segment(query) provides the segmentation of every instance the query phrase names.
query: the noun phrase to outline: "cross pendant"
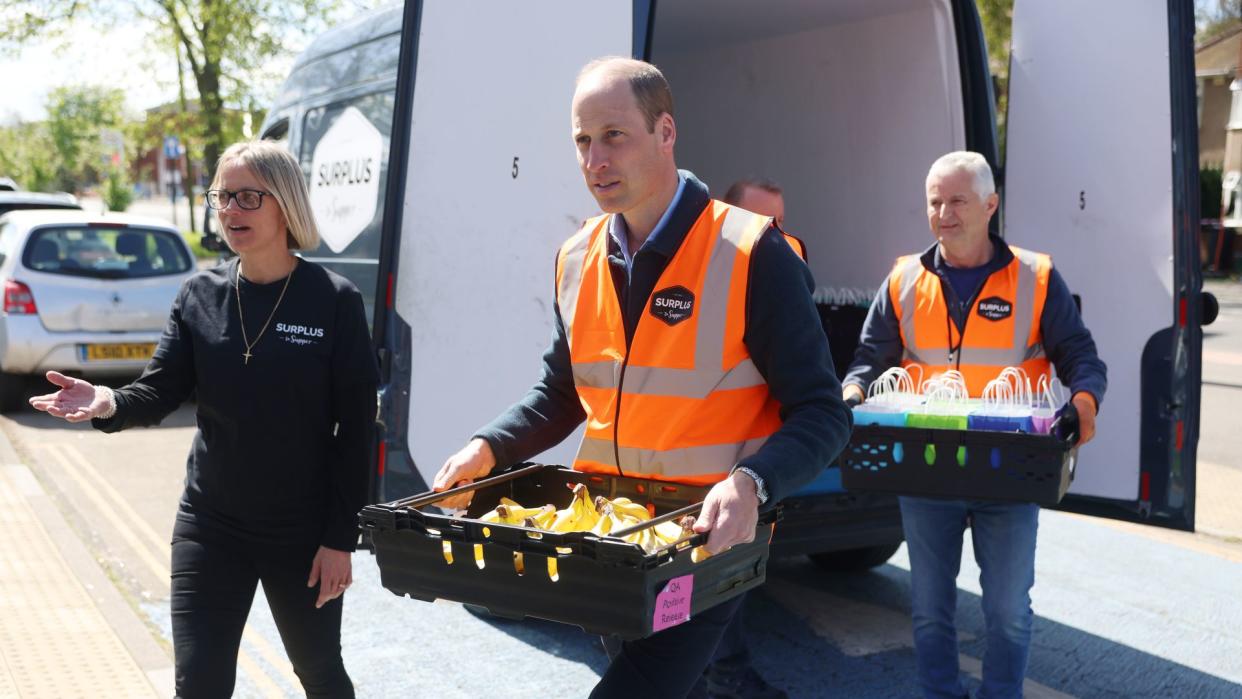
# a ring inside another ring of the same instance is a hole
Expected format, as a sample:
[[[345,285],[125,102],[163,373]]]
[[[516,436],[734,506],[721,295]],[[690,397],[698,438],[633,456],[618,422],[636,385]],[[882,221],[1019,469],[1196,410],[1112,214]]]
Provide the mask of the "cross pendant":
[[[243,355],[244,360],[244,364],[248,364],[249,358],[251,358],[252,354],[251,354],[248,349]]]

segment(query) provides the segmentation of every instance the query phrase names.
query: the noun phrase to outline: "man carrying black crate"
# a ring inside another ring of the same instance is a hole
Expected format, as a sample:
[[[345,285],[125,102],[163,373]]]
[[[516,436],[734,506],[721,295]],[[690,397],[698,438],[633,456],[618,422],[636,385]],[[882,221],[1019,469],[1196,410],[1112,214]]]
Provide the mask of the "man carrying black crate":
[[[592,61],[580,72],[572,105],[572,133],[586,185],[605,214],[590,220],[561,247],[556,266],[555,335],[543,358],[543,376],[523,399],[477,433],[463,449],[448,459],[434,481],[438,492],[534,456],[568,437],[585,419],[587,430],[572,467],[578,470],[711,486],[693,529],[710,534],[704,548],[714,554],[754,538],[758,513],[810,482],[844,448],[852,425],[815,310],[810,271],[769,219],[711,199],[704,183],[674,164],[675,127],[671,92],[660,70],[645,62],[616,57]],[[736,597],[643,640],[623,643],[591,697],[686,697],[698,682],[741,598]],[[468,495],[442,500],[442,507],[464,507]]]
[[[1095,416],[1106,387],[1106,370],[1067,286],[1047,256],[1010,246],[988,232],[988,224],[999,205],[991,169],[982,154],[954,151],[934,161],[926,180],[927,216],[936,242],[921,254],[901,257],[877,294],[865,322],[856,356],[843,383],[845,400],[853,405],[862,402],[868,385],[891,366],[919,366],[925,379],[953,368],[963,373],[970,397],[980,397],[986,384],[1008,366],[1021,367],[1034,382],[1053,371],[1072,390],[1066,409],[1077,412],[1081,445],[1093,437]],[[948,500],[902,496],[900,502],[911,567],[912,610],[919,683],[926,697],[967,697],[959,677],[958,648],[954,616],[964,529],[970,525],[976,560],[980,568],[987,641],[980,697],[1020,697],[1029,653],[1033,615],[1030,605],[1039,507],[1035,504]]]

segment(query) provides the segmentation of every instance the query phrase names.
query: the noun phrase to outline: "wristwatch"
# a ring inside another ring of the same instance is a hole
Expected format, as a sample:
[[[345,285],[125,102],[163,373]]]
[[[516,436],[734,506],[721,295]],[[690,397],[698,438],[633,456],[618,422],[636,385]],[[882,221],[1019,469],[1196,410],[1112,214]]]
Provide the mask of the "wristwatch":
[[[730,475],[734,472],[742,472],[753,480],[756,485],[756,493],[758,501],[760,505],[767,504],[768,496],[764,481],[756,472],[749,468],[742,466],[735,466]]]

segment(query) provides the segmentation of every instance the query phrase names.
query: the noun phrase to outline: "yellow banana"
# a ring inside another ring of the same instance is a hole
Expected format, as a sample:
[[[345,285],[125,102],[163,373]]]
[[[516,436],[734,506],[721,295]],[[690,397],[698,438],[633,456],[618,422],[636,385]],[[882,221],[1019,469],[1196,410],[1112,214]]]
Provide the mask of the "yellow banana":
[[[566,508],[557,511],[550,527],[552,531],[562,532],[581,531],[588,531],[593,528],[599,516],[590,498],[589,492],[585,484],[579,483],[573,489],[574,494],[570,503]]]
[[[665,544],[671,544],[681,539],[685,534],[685,530],[675,522],[667,521],[654,526],[656,536],[662,540]]]
[[[525,507],[507,497],[501,497],[499,506],[507,507],[512,523],[520,523],[527,518],[538,518],[543,515],[548,508],[551,508],[551,512],[555,512],[555,508],[548,505],[541,507]]]
[[[556,510],[553,505],[548,504],[536,510],[535,514],[528,516],[527,526],[542,529],[549,529],[556,515]]]
[[[610,510],[608,513],[599,517],[596,523],[590,531],[599,536],[608,536],[613,529],[619,528],[616,518]]]
[[[645,521],[651,518],[650,512],[644,505],[630,501],[628,498],[617,498],[611,501],[614,509],[626,516],[634,518],[640,521]]]

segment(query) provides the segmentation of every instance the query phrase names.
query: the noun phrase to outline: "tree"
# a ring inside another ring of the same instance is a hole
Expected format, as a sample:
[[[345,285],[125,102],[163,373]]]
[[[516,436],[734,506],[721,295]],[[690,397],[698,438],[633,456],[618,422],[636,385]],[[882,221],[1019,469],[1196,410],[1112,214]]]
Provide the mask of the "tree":
[[[0,171],[14,178],[25,188],[32,191],[49,191],[56,188],[56,175],[60,167],[60,162],[45,123],[20,123],[0,130]]]
[[[58,187],[66,191],[74,191],[99,181],[103,165],[104,151],[100,140],[101,130],[118,128],[123,122],[124,94],[121,90],[87,86],[68,86],[54,89],[48,97],[47,106],[49,117],[47,124],[48,133],[59,157]]]
[[[998,137],[1002,161],[1005,146],[1005,142],[1009,72],[1009,60],[1011,49],[1011,39],[1013,0],[977,0],[989,56],[989,65],[992,76],[996,101]]]
[[[182,135],[201,139],[203,156],[209,170],[213,170],[221,152],[237,136],[229,133],[224,106],[252,104],[252,87],[263,66],[273,58],[289,54],[289,47],[322,30],[328,21],[344,13],[375,4],[375,0],[126,0],[122,2],[83,2],[79,0],[12,0],[0,15],[0,44],[20,44],[44,40],[78,19],[106,27],[123,22],[144,22],[152,28],[149,35],[155,45],[167,51],[190,74],[199,102],[198,133]]]
[[[1224,32],[1237,25],[1242,19],[1242,0],[1197,0],[1195,16],[1196,20],[1196,43],[1200,43]]]

